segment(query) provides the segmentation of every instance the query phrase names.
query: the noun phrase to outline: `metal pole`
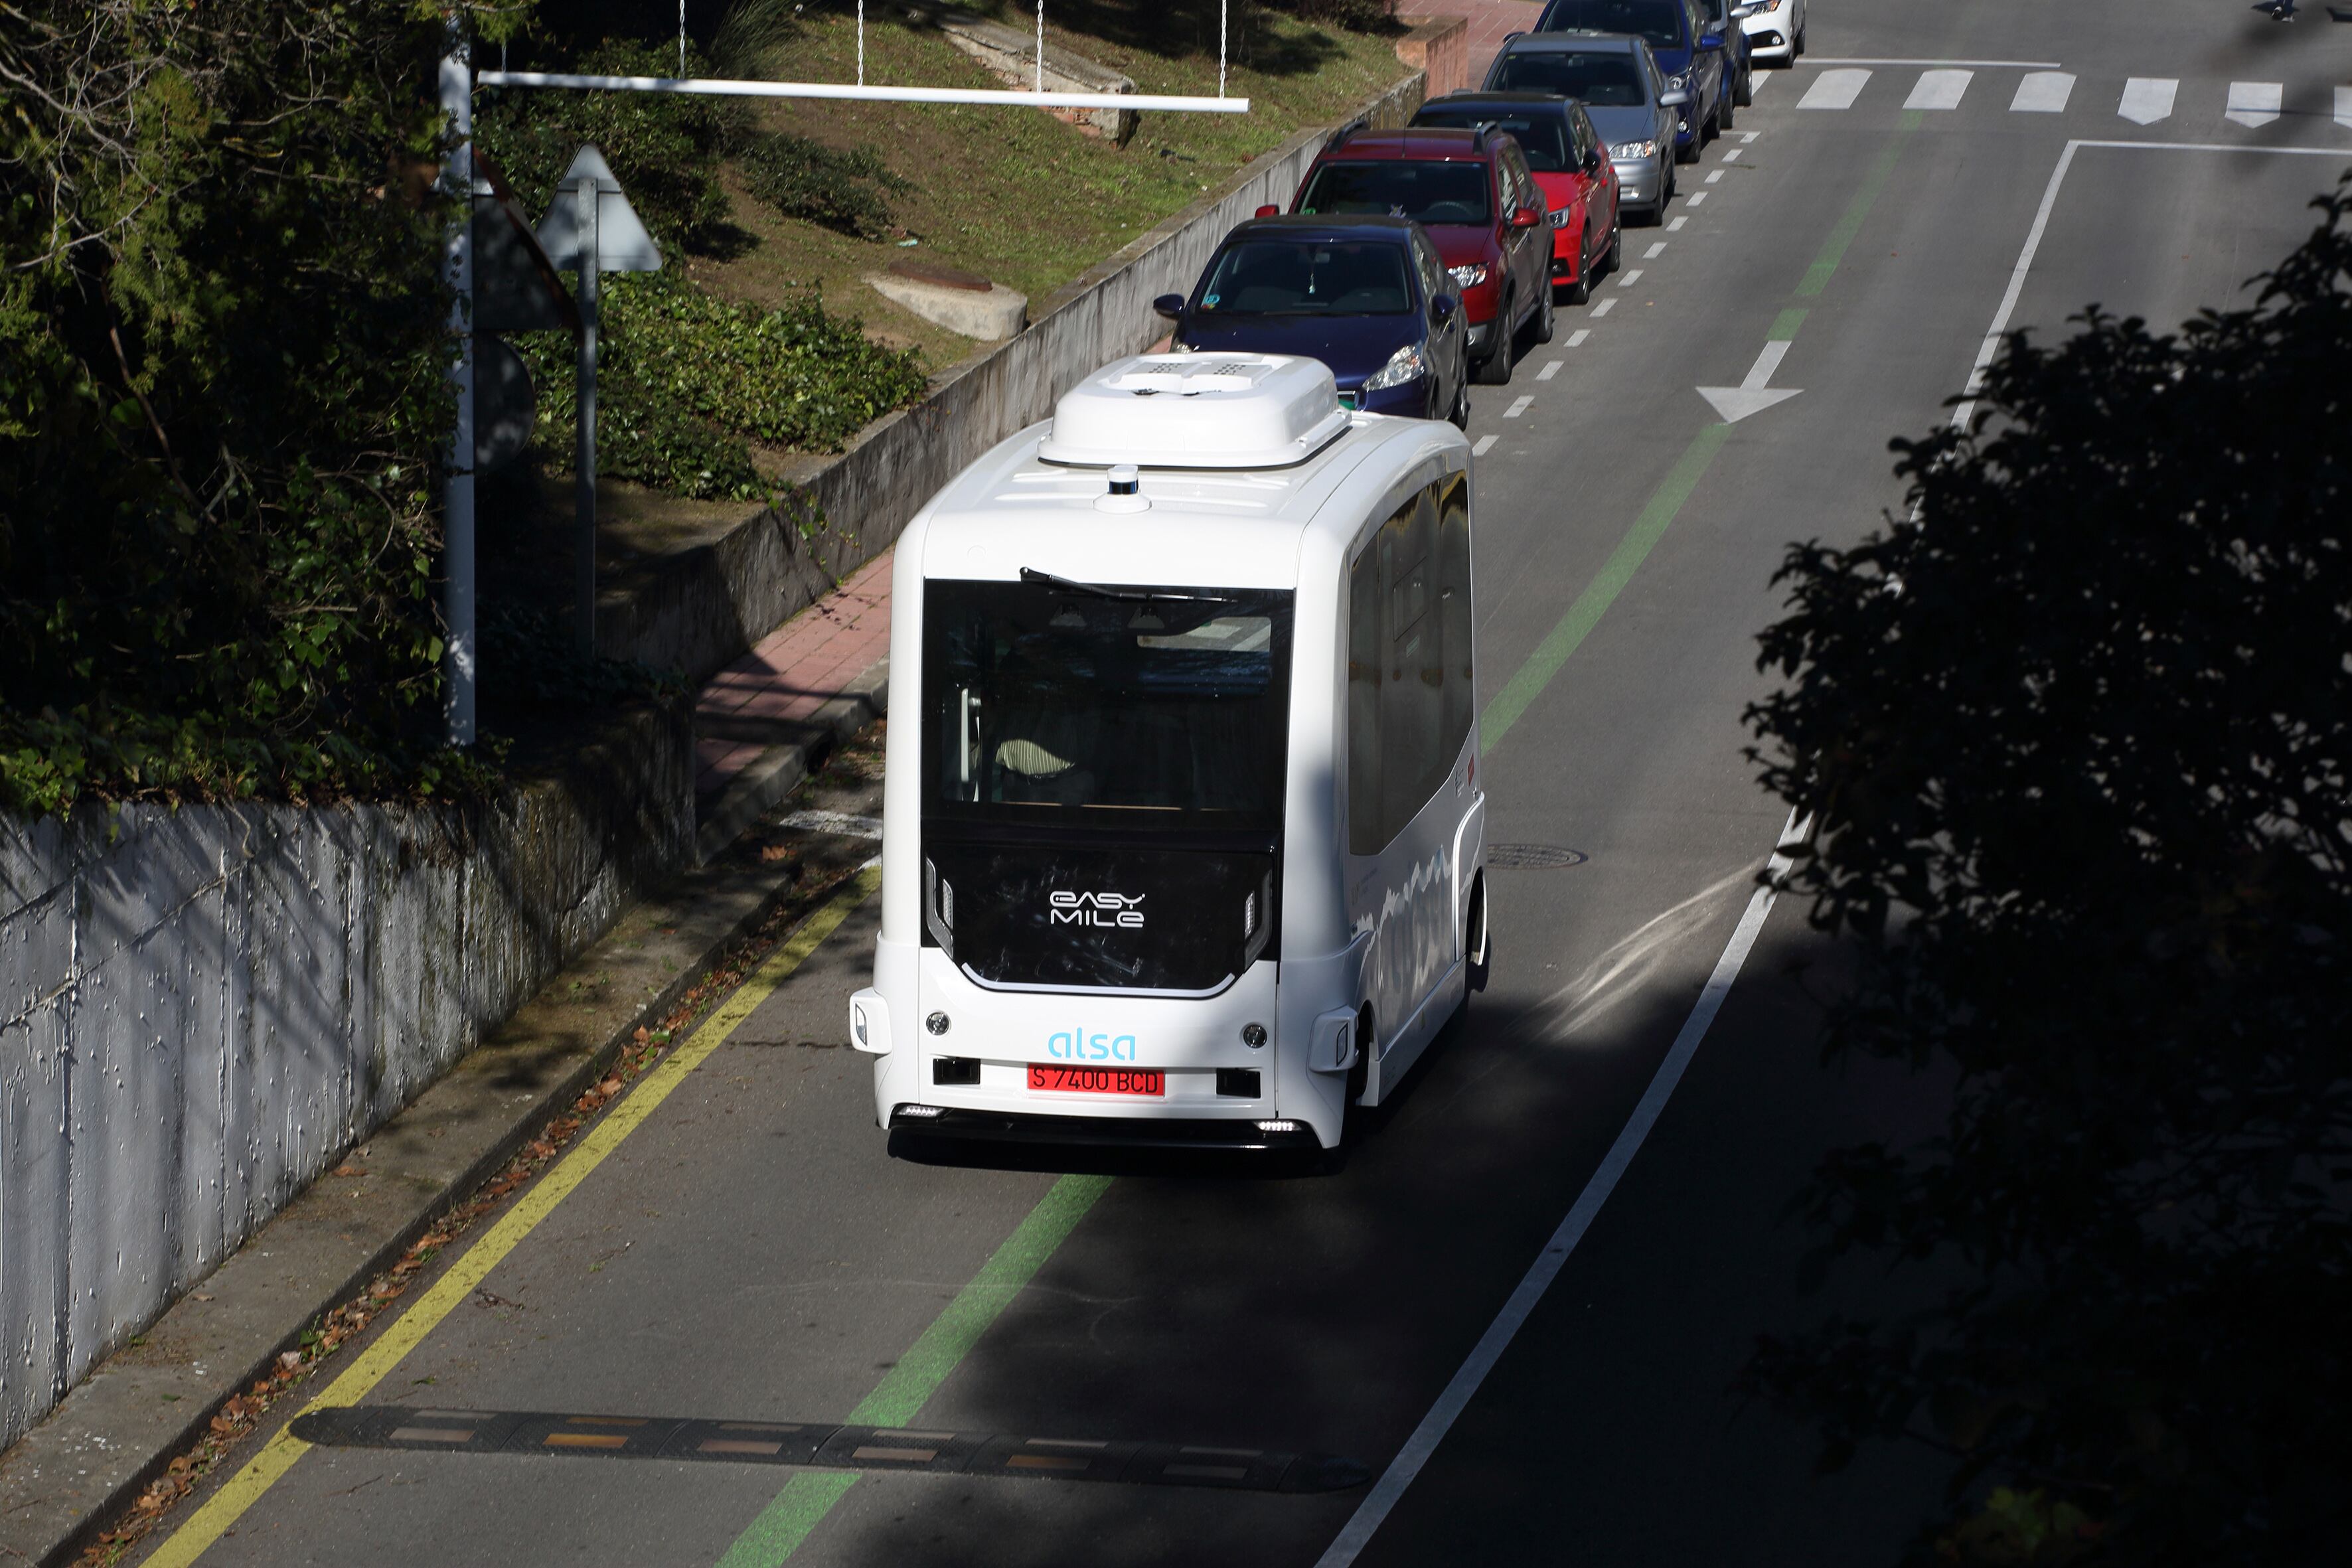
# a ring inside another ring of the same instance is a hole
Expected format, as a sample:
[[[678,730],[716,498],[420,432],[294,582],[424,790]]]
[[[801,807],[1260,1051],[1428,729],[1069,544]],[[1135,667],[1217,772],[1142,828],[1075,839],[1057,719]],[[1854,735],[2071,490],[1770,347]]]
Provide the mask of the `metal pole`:
[[[459,13],[452,11],[448,24],[449,51],[441,62],[438,77],[440,105],[449,119],[454,142],[444,174],[445,189],[457,199],[457,209],[445,242],[445,274],[455,294],[448,322],[457,350],[448,374],[456,398],[456,414],[444,489],[445,592],[445,715],[448,742],[457,747],[470,747],[477,739],[477,647],[475,616],[474,361],[472,334],[473,270],[470,241],[474,181],[471,155],[471,79],[469,54]]]
[[[575,184],[577,221],[581,245],[578,303],[582,324],[577,358],[576,432],[576,619],[578,652],[583,662],[595,657],[596,369],[599,285],[598,191],[593,177],[583,177]]]

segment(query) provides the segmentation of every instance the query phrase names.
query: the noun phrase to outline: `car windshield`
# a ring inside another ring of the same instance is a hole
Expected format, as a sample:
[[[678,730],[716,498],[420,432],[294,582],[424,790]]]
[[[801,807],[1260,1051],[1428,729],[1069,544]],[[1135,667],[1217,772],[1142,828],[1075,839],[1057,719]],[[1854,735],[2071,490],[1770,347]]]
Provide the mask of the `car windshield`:
[[[1387,242],[1339,243],[1279,239],[1254,239],[1229,246],[1213,261],[1199,296],[1198,310],[1219,316],[1268,314],[1365,315],[1406,313],[1413,309],[1404,247]]]
[[[1641,77],[1632,57],[1622,53],[1530,50],[1507,54],[1498,62],[1492,87],[1496,89],[1541,91],[1576,98],[1593,107],[1642,107],[1646,98]]]
[[[1569,153],[1566,121],[1555,115],[1538,115],[1472,109],[1423,109],[1415,118],[1415,125],[1468,128],[1486,124],[1512,135],[1523,149],[1531,169],[1539,172],[1566,172],[1573,166]]]
[[[1545,32],[1580,28],[1638,35],[1658,48],[1679,49],[1685,47],[1683,0],[1553,0],[1538,19],[1535,31]]]
[[[1201,597],[1108,597],[1077,584],[932,580],[925,587],[922,689],[928,710],[926,815],[981,825],[1113,826],[1154,834],[1165,830],[1271,831],[1279,826],[1285,767],[1292,595],[1279,590],[1185,590]]]
[[[1491,221],[1487,174],[1484,164],[1428,160],[1393,160],[1375,162],[1326,163],[1317,171],[1297,209],[1306,214],[1381,214],[1407,216],[1428,225],[1478,225]]]

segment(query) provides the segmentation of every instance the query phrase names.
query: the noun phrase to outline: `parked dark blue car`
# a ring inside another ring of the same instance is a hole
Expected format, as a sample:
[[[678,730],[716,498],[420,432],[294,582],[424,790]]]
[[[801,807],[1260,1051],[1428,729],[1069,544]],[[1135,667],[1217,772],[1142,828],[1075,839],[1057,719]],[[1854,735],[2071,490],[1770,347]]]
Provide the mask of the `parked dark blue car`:
[[[1536,33],[1584,29],[1639,36],[1648,43],[1658,67],[1666,74],[1668,89],[1687,92],[1689,101],[1677,109],[1675,156],[1680,163],[1695,162],[1705,143],[1732,121],[1738,66],[1736,51],[1739,46],[1707,13],[1703,0],[1550,0],[1537,22]]]
[[[1179,350],[1284,353],[1319,359],[1331,369],[1343,403],[1367,411],[1466,423],[1469,366],[1465,318],[1433,242],[1416,222],[1400,217],[1282,215],[1248,221],[1228,233],[1190,298],[1171,293],[1154,300],[1155,310],[1174,320],[1173,346]]]

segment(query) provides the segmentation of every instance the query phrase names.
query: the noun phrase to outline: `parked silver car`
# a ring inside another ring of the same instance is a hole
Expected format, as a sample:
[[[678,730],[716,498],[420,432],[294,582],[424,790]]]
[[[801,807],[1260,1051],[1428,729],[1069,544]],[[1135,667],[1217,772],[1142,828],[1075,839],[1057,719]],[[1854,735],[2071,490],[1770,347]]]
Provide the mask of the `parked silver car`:
[[[1607,142],[1620,182],[1620,207],[1632,220],[1658,223],[1676,188],[1675,163],[1675,110],[1688,100],[1685,92],[1669,87],[1645,40],[1630,35],[1577,30],[1518,35],[1507,40],[1492,63],[1483,85],[1485,89],[1545,92],[1581,100],[1596,131]]]

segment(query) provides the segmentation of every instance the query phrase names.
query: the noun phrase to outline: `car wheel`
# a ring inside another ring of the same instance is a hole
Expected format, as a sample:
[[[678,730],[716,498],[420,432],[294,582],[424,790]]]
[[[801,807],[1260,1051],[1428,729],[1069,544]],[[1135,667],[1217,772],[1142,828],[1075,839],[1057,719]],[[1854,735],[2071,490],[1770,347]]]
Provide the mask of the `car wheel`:
[[[1732,129],[1736,120],[1736,106],[1745,100],[1740,91],[1735,88],[1734,91],[1726,97],[1719,109],[1718,117],[1718,132]]]
[[[1448,416],[1450,420],[1456,427],[1466,431],[1470,415],[1466,378],[1456,388],[1452,407]]]
[[[1559,285],[1553,291],[1559,301],[1572,306],[1581,306],[1590,300],[1591,288],[1588,275]]]
[[[1529,326],[1532,343],[1538,344],[1553,342],[1556,327],[1556,310],[1553,289],[1543,287],[1538,289],[1539,301],[1537,310],[1531,315]]]
[[[1803,15],[1801,10],[1797,26],[1792,37],[1790,61],[1792,66],[1794,58],[1806,53],[1806,26]]]
[[[1608,247],[1596,270],[1599,276],[1613,275],[1619,269],[1622,259],[1622,213],[1617,221],[1612,223]]]
[[[1486,356],[1475,363],[1472,376],[1479,384],[1507,385],[1511,378],[1513,361],[1513,342],[1516,333],[1513,321],[1517,300],[1507,296],[1496,318],[1496,336],[1493,347]]]
[[[1467,990],[1473,993],[1484,992],[1487,987],[1491,972],[1491,940],[1482,872],[1475,879],[1466,921],[1465,948]]]
[[[1742,108],[1749,107],[1752,103],[1752,65],[1747,69],[1742,71],[1738,79],[1735,99],[1737,105]]]

